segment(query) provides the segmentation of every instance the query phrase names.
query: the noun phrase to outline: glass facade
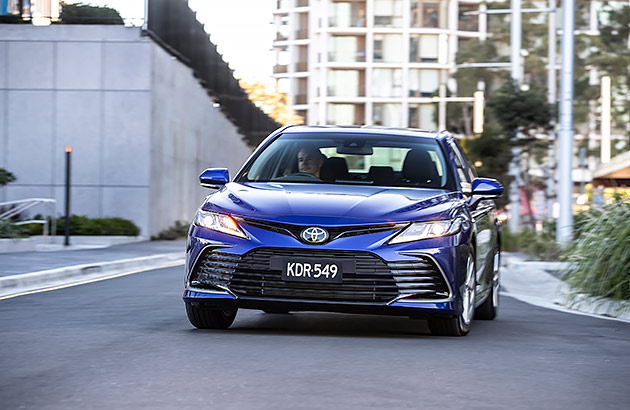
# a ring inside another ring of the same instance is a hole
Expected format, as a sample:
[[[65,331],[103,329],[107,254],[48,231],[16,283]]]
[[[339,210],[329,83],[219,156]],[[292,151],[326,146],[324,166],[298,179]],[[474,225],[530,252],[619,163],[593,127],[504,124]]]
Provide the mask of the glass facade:
[[[366,23],[366,6],[364,2],[352,2],[335,2],[330,5],[329,27],[365,27]]]
[[[393,69],[385,68],[376,68],[373,70],[372,87],[372,97],[402,97],[402,69],[398,68]]]
[[[425,34],[421,35],[410,35],[410,62],[437,62],[439,55],[439,36],[431,34]]]
[[[435,104],[431,103],[424,104],[409,104],[409,127],[414,128],[418,128],[428,130],[434,130],[437,128],[436,119],[436,113]]]
[[[435,94],[439,87],[439,70],[433,69],[409,69],[409,97],[430,97]]]
[[[328,96],[353,97],[363,96],[365,93],[364,89],[365,79],[364,72],[359,70],[328,70]]]
[[[403,61],[403,44],[402,35],[396,34],[374,34],[374,47],[373,62],[399,63]]]
[[[411,0],[410,4],[411,12],[410,27],[415,28],[444,28],[440,22],[440,2],[436,0]]]
[[[365,36],[359,36],[347,35],[345,36],[333,36],[329,37],[329,50],[328,60],[332,62],[365,62]]]
[[[374,125],[386,126],[393,127],[403,127],[402,120],[402,104],[398,103],[374,103],[373,106],[373,116],[372,121]]]
[[[403,20],[403,0],[374,0],[374,26],[377,27],[401,28]]]

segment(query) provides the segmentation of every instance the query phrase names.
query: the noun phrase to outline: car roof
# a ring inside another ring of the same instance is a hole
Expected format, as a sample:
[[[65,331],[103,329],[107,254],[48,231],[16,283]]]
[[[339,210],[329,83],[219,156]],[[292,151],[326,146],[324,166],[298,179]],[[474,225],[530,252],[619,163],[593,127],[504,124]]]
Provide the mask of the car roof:
[[[433,131],[409,128],[398,128],[368,125],[360,126],[342,126],[322,125],[314,126],[290,125],[281,130],[282,134],[315,133],[328,133],[332,132],[364,134],[377,134],[397,136],[406,136],[420,138],[443,139],[451,135],[445,131]]]

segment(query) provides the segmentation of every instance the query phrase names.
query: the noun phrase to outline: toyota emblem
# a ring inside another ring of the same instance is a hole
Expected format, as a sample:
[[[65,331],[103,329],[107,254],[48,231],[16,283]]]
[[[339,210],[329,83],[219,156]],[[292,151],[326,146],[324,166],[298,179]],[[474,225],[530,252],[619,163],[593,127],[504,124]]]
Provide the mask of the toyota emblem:
[[[308,227],[301,232],[301,237],[304,241],[308,243],[317,244],[325,242],[329,237],[328,233],[325,229],[318,227]]]

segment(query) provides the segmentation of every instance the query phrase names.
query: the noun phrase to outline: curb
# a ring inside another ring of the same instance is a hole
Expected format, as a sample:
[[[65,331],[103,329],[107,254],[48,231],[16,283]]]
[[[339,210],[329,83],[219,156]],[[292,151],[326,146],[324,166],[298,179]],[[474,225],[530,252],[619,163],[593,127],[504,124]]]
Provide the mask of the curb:
[[[0,297],[55,286],[67,285],[88,280],[92,280],[112,275],[121,274],[125,272],[134,273],[145,270],[173,266],[184,263],[185,258],[181,251],[172,253],[158,254],[149,256],[111,261],[76,265],[22,274],[12,275],[0,278]]]

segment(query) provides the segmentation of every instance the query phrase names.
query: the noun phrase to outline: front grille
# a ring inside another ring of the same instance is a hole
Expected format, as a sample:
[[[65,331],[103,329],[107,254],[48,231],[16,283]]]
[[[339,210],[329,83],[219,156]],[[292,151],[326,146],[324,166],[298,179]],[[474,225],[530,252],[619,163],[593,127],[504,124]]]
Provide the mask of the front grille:
[[[208,250],[200,257],[191,277],[191,285],[196,286],[224,289],[228,288],[237,296],[276,299],[296,299],[351,302],[376,303],[388,302],[400,296],[415,295],[414,299],[435,300],[444,299],[449,293],[444,277],[430,259],[418,258],[418,261],[400,261],[387,263],[372,253],[366,252],[267,248],[259,248],[241,256],[232,254],[219,250]],[[341,284],[286,281],[282,280],[282,266],[272,266],[272,259],[276,257],[333,259],[339,263],[350,262],[355,267],[354,272],[344,272]]]
[[[319,245],[324,244],[339,238],[399,230],[408,225],[408,223],[384,223],[386,224],[343,226],[321,226],[329,232],[329,239]],[[234,217],[240,224],[247,225],[257,228],[267,230],[292,237],[298,240],[302,241],[301,236],[302,231],[308,227],[314,225],[297,225],[256,219],[243,217]]]

